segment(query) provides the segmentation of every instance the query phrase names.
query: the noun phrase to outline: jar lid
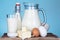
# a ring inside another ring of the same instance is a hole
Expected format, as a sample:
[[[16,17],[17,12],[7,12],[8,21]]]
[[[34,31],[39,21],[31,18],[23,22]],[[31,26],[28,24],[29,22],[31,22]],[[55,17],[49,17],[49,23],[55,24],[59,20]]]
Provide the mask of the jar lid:
[[[20,6],[20,2],[19,4],[17,1],[16,6]]]

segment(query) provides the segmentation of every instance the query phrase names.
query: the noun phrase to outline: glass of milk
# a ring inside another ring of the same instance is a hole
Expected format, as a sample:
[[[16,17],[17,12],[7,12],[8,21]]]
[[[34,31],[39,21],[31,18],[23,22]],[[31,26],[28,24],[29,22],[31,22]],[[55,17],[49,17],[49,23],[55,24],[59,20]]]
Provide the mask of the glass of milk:
[[[7,15],[7,19],[8,25],[8,33],[16,33],[17,29],[17,20],[14,14],[12,15]]]

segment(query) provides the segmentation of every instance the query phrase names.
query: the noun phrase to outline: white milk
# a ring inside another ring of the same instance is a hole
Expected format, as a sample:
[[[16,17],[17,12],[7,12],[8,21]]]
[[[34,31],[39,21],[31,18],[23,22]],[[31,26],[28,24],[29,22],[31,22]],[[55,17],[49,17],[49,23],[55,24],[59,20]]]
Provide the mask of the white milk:
[[[21,22],[21,18],[20,13],[16,13],[16,16],[15,14],[17,21],[17,30],[21,30],[22,26]]]
[[[8,18],[8,33],[16,33],[17,28],[17,24],[15,23],[17,23],[16,18],[12,17],[14,18]]]

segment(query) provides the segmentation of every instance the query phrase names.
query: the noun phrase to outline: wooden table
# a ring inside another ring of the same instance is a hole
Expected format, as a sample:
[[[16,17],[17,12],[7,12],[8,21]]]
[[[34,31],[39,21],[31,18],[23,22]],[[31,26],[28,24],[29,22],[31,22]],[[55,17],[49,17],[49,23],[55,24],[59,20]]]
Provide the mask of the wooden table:
[[[43,37],[45,38],[41,37],[37,37],[39,38],[28,38],[24,40],[60,40],[60,38],[48,37]]]
[[[45,37],[35,37],[23,39],[26,40],[60,40],[60,38],[59,38],[55,35],[51,33],[47,33],[49,34]],[[1,37],[3,38],[0,38],[0,40],[22,40],[22,39],[17,37],[15,38],[9,38],[6,33]]]
[[[20,38],[13,38],[3,37],[5,38],[0,38],[0,40],[23,40]]]
[[[60,38],[48,37],[43,37],[45,38],[40,37],[36,38],[27,38],[23,40],[60,40]],[[0,40],[21,40],[23,39],[17,38],[8,38],[4,37],[6,38],[0,38]]]

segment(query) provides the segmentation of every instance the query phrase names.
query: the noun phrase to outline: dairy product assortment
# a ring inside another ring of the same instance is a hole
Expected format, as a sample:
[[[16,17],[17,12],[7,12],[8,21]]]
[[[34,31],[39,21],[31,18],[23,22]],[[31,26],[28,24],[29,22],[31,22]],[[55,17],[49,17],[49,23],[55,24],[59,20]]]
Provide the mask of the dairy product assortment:
[[[25,13],[23,19],[21,20],[20,7],[21,6],[20,3],[16,3],[15,8],[15,14],[13,14],[13,17],[11,16],[7,18],[8,24],[8,35],[7,33],[8,36],[13,38],[17,36],[23,39],[27,38],[31,38],[32,36],[35,37],[40,37],[38,36],[45,37],[47,35],[48,25],[47,27],[48,24],[43,25],[45,26],[41,25],[41,22],[38,15],[38,5],[37,4],[35,5],[31,4],[31,5],[26,4],[24,5],[25,7]],[[9,15],[8,14],[8,16],[9,16]]]

